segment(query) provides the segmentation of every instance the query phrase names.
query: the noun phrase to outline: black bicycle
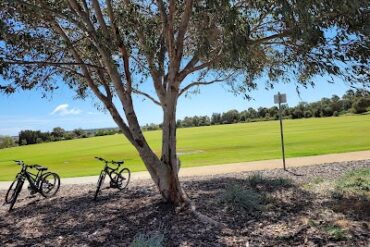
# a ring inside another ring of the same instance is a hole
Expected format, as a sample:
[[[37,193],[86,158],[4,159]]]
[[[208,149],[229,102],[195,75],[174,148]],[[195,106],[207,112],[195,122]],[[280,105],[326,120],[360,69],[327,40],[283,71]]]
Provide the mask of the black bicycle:
[[[31,165],[26,165],[23,161],[15,160],[16,163],[22,167],[20,172],[17,174],[15,179],[10,186],[6,194],[5,203],[10,204],[9,211],[12,210],[17,198],[21,191],[23,185],[26,179],[30,183],[28,188],[31,194],[40,193],[43,197],[48,198],[54,196],[58,192],[60,185],[60,177],[56,173],[48,172],[44,172],[48,170],[48,168],[37,164]],[[34,174],[27,170],[30,169],[36,169],[38,173]]]
[[[116,188],[120,190],[122,190],[126,188],[130,180],[130,176],[131,174],[129,169],[128,168],[124,168],[120,170],[119,171],[120,166],[125,162],[123,161],[108,161],[104,159],[99,157],[94,157],[97,159],[105,163],[104,169],[101,172],[98,181],[97,185],[97,189],[95,193],[94,200],[96,200],[99,193],[104,182],[106,175],[108,175],[110,179],[110,188]],[[109,164],[116,165],[116,167],[114,168],[110,167]]]

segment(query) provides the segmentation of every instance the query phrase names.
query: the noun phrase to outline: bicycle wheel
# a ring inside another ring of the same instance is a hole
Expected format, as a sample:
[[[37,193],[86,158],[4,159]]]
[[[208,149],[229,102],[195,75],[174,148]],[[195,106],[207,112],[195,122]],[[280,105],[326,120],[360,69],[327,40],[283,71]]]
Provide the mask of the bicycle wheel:
[[[117,174],[114,175],[112,179],[115,184],[117,188],[121,190],[126,188],[130,180],[130,170],[128,168],[124,168]]]
[[[94,196],[94,200],[96,200],[102,186],[103,185],[106,174],[105,172],[101,172],[100,176],[99,177],[97,185],[97,189]]]
[[[5,201],[5,202],[9,204],[13,199],[16,193],[15,194],[17,186],[21,181],[18,177],[12,182],[12,183],[9,188],[6,194]]]
[[[58,191],[60,186],[60,178],[58,174],[54,173],[47,173],[43,175],[41,179],[41,183],[39,188],[41,195],[45,197],[46,198],[54,196]]]
[[[22,178],[18,178],[17,180],[12,183],[15,183],[16,181],[16,185],[12,191],[10,198],[7,199],[11,200],[9,202],[10,205],[9,209],[9,213],[12,210],[14,205],[21,190],[24,183],[24,180]],[[12,184],[8,191],[9,193],[11,189],[13,184]],[[8,198],[8,193],[7,196]]]

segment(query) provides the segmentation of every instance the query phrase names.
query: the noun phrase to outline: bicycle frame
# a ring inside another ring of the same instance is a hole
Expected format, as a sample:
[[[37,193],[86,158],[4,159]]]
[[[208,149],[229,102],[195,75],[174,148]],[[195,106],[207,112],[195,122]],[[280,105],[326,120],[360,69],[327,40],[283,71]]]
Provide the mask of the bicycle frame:
[[[43,171],[38,171],[37,174],[34,174],[28,171],[27,172],[27,167],[25,167],[21,169],[23,170],[16,176],[21,176],[26,179],[29,183],[30,186],[33,191],[39,192],[39,184],[41,180],[42,174],[43,176]]]
[[[116,168],[109,167],[107,163],[106,162],[104,169],[103,168],[102,172],[105,172],[113,182],[112,173],[117,172],[120,167],[120,164],[119,166],[118,164]]]

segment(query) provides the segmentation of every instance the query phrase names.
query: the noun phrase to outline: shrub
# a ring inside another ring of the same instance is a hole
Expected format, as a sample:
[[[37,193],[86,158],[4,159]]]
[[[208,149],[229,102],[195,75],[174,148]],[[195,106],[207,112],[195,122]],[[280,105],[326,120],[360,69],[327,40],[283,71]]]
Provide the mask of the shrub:
[[[276,187],[287,187],[292,185],[292,181],[290,179],[280,178],[282,177],[276,178],[264,178],[259,172],[248,177],[248,182],[251,187],[256,187],[259,185],[263,186]]]
[[[314,184],[318,184],[321,183],[325,181],[322,177],[315,177],[312,179],[312,183]]]
[[[312,116],[312,112],[308,110],[309,111],[305,111],[304,113],[304,117],[307,118],[311,118]]]
[[[292,114],[292,118],[294,119],[298,119],[303,118],[304,114],[302,110],[299,109],[295,109]]]
[[[269,183],[267,184],[273,187],[279,186],[280,187],[288,187],[292,185],[292,180],[283,178],[282,177],[271,179],[268,180]]]
[[[367,107],[370,106],[370,100],[366,98],[362,97],[361,97],[354,102],[352,106],[353,107],[353,111],[356,115],[357,114],[363,113],[367,111]]]
[[[230,206],[232,210],[243,210],[247,212],[258,211],[261,209],[263,199],[261,195],[255,191],[250,189],[245,189],[239,185],[231,185],[226,188],[221,198],[221,203],[225,203],[229,205]]]
[[[322,108],[322,115],[326,117],[333,116],[334,111],[333,110],[331,106],[326,106]]]
[[[358,170],[352,171],[348,173],[341,178],[337,180],[336,185],[337,189],[344,192],[347,192],[359,194],[366,193],[370,191],[370,169],[360,169]]]
[[[345,232],[341,227],[334,225],[328,225],[324,227],[324,231],[327,232],[330,236],[336,240],[344,240],[346,239]]]
[[[164,235],[162,234],[139,234],[135,236],[133,241],[130,246],[133,247],[162,247],[163,245]]]
[[[255,187],[259,184],[260,184],[264,183],[264,179],[262,175],[263,174],[257,173],[254,174],[248,177],[248,182],[250,186]]]
[[[72,133],[65,133],[64,135],[64,139],[67,140],[71,140],[75,138],[75,135]]]
[[[0,136],[0,149],[7,148],[15,146],[15,143],[12,137],[8,136]]]

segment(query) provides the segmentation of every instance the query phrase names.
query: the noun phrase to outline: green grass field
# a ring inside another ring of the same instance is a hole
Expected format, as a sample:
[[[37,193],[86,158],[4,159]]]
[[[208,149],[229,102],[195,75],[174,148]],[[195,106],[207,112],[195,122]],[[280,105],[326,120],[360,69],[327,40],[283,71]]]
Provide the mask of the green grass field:
[[[182,163],[182,167],[186,167],[238,162],[281,158],[279,125],[278,121],[262,122],[192,128],[178,130],[178,150]],[[144,164],[140,160],[136,151],[122,135],[108,136],[33,145],[0,150],[0,181],[13,179],[19,168],[12,160],[16,159],[23,160],[27,163],[37,163],[46,166],[51,170],[57,172],[63,177],[70,177],[94,175],[98,174],[102,167],[102,163],[95,160],[93,156],[100,156],[109,159],[124,159],[128,167],[133,171],[145,170]],[[360,116],[348,116],[335,118],[288,120],[284,121],[286,150],[287,157],[294,157],[364,150],[370,150],[370,114]],[[161,131],[145,132],[145,136],[155,152],[160,153]]]

